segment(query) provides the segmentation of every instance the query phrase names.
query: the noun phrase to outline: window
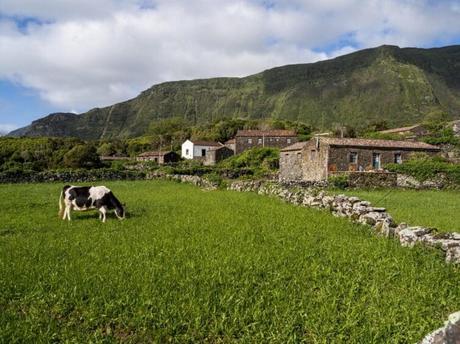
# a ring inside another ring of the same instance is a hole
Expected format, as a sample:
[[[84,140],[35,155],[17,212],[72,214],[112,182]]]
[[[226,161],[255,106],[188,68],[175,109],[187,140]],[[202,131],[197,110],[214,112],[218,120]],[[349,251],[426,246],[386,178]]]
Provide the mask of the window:
[[[349,155],[349,163],[356,164],[357,164],[358,160],[358,153],[356,152],[350,152]]]
[[[394,163],[399,164],[403,163],[402,162],[402,157],[401,153],[395,153],[394,158]]]
[[[297,159],[300,160],[301,160],[301,152],[298,152],[297,155]]]
[[[276,138],[276,142],[279,142],[280,139],[278,138]]]
[[[380,153],[373,153],[372,158],[372,165],[373,169],[377,170],[380,169]]]
[[[201,156],[204,157],[206,156],[206,149],[201,149]]]
[[[312,160],[312,161],[316,159],[316,150],[311,150],[310,155],[310,160]]]
[[[258,144],[262,144],[262,138],[258,138]]]
[[[247,141],[248,144],[252,144],[252,138],[248,138]]]
[[[288,145],[289,144],[291,143],[291,139],[289,137],[287,140]]]
[[[186,149],[185,155],[188,156],[189,154],[189,149]]]

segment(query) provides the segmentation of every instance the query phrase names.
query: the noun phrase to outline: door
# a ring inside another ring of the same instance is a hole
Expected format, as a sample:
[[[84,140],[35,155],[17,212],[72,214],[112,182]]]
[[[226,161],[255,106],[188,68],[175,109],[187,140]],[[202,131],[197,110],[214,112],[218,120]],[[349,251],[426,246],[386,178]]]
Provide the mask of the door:
[[[379,170],[381,167],[381,157],[380,153],[373,153],[372,160],[372,165],[374,170]]]

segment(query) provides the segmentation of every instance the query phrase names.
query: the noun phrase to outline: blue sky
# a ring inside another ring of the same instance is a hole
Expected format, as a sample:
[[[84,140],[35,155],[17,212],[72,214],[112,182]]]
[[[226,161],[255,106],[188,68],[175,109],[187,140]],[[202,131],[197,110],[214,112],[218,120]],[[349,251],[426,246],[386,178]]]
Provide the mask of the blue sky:
[[[98,0],[96,7],[93,0],[1,0],[0,6],[0,133],[22,126],[51,112],[82,112],[128,99],[154,84],[171,80],[201,78],[215,76],[245,76],[277,65],[318,61],[365,48],[388,44],[429,48],[460,43],[460,0],[359,0],[113,0]]]

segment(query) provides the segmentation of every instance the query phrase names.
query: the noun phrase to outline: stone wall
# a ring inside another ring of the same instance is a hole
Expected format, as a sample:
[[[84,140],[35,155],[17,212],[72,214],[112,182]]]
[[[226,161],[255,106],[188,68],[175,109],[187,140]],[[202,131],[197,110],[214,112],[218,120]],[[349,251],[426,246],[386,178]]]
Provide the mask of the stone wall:
[[[127,171],[125,170],[119,171],[107,169],[96,169],[94,170],[55,171],[46,171],[40,172],[28,171],[6,172],[0,173],[0,184],[5,183],[31,183],[54,182],[94,182],[100,180],[141,180],[146,178],[146,173],[139,171]]]
[[[443,327],[431,333],[424,338],[419,344],[460,344],[460,312],[457,312],[450,315],[445,323]]]
[[[346,175],[348,178],[348,184],[350,187],[361,188],[372,188],[393,187],[397,187],[397,174],[389,172],[337,172],[330,175]]]
[[[292,151],[281,151],[280,154],[280,175],[279,173],[280,180],[291,181],[302,180],[303,173],[302,168],[302,150],[294,150]]]

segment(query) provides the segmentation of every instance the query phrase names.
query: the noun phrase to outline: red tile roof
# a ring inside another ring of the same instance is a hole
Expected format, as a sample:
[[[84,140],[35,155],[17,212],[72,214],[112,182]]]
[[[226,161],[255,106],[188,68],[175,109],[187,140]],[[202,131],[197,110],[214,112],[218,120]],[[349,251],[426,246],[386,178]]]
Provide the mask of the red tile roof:
[[[218,142],[209,141],[197,140],[190,140],[194,145],[203,146],[222,146],[222,144]]]
[[[296,137],[297,135],[295,131],[293,130],[238,130],[236,136],[243,137],[264,137],[262,136],[269,137]]]
[[[362,147],[388,148],[405,149],[426,150],[439,151],[440,148],[423,142],[401,141],[390,140],[368,139],[346,138],[329,138],[325,137],[323,138],[319,138],[320,142],[323,142],[332,146],[339,146]]]
[[[172,152],[170,151],[146,151],[148,152],[144,152],[138,155],[140,157],[157,156],[161,156]]]

